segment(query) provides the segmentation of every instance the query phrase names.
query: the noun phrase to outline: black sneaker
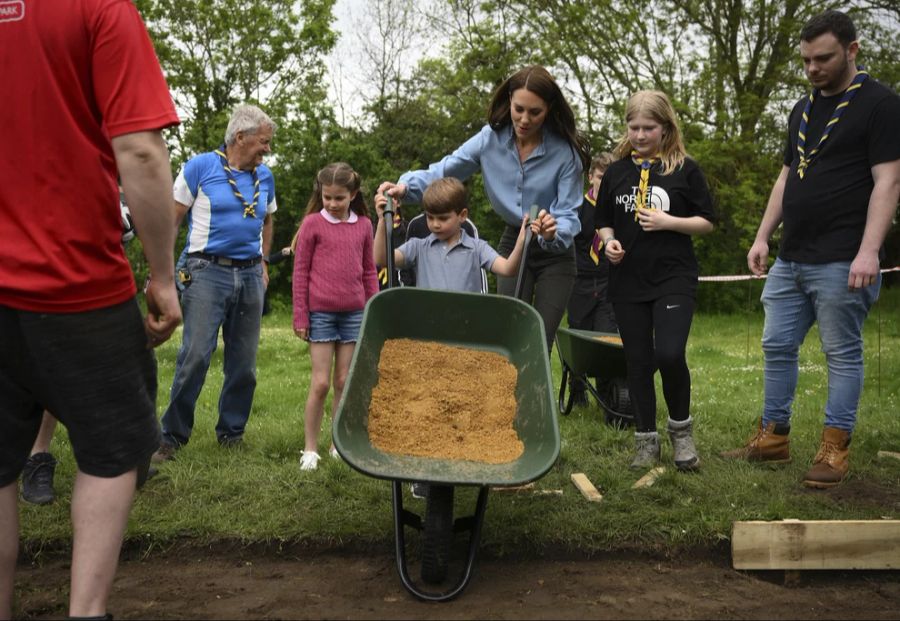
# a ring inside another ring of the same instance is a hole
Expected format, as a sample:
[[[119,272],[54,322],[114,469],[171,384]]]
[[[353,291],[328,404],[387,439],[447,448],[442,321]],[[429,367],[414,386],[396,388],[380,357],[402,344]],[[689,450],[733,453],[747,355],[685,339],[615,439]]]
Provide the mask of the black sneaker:
[[[35,454],[28,458],[22,473],[22,495],[24,500],[32,504],[42,505],[51,503],[55,498],[53,483],[57,461],[50,453],[43,452]]]
[[[422,499],[426,498],[428,490],[428,484],[419,482],[415,482],[411,484],[411,493],[413,498]]]
[[[240,448],[243,444],[243,436],[222,436],[218,438],[218,442],[221,447],[226,448]]]

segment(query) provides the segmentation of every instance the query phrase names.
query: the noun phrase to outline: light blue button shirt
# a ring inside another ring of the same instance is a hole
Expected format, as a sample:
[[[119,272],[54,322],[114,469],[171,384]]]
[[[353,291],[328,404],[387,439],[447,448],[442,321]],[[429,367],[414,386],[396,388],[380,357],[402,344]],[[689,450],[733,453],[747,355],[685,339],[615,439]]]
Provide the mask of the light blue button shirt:
[[[470,237],[465,231],[461,229],[459,242],[451,247],[431,233],[425,238],[413,238],[408,240],[396,250],[403,255],[406,266],[415,270],[416,276],[416,286],[421,288],[473,292],[478,293],[482,291],[482,269],[490,271],[499,254],[483,240]]]
[[[424,191],[430,183],[439,178],[452,177],[464,180],[481,169],[486,192],[494,210],[509,225],[517,228],[532,204],[547,210],[557,221],[556,237],[548,242],[539,237],[539,242],[544,249],[560,253],[569,248],[580,229],[578,209],[582,202],[583,174],[581,162],[575,151],[568,143],[545,124],[543,128],[543,140],[524,162],[520,162],[511,124],[496,131],[487,125],[455,151],[427,169],[407,172],[398,181],[409,188],[403,202],[420,203]]]

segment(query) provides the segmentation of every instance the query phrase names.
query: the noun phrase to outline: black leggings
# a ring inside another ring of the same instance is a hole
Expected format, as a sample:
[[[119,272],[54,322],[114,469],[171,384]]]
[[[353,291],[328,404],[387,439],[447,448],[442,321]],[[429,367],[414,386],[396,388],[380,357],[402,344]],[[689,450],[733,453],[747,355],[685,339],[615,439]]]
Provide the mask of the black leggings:
[[[576,269],[574,245],[562,253],[553,253],[542,249],[535,237],[528,248],[522,291],[522,299],[532,305],[543,320],[548,351],[552,349],[556,331],[563,317],[576,277]],[[507,257],[514,247],[519,233],[519,227],[506,226],[497,249],[502,256]],[[499,295],[515,296],[516,277],[497,277]]]
[[[686,361],[685,352],[696,301],[688,295],[667,295],[653,301],[637,303],[615,303],[614,308],[626,358],[630,397],[635,409],[636,432],[651,432],[656,430],[656,398],[654,380],[655,369],[659,369],[662,381],[664,397],[668,408],[670,418],[675,421],[686,421],[690,415],[691,377]]]

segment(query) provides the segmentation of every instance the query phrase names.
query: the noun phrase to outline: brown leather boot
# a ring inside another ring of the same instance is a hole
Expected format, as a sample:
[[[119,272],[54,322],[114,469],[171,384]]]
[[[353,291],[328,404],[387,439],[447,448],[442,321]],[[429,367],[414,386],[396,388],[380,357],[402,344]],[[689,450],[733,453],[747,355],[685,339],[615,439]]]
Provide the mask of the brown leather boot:
[[[811,468],[805,475],[803,483],[806,487],[821,488],[832,488],[842,482],[849,469],[849,446],[851,438],[850,432],[831,427],[824,427],[821,443]]]
[[[789,446],[790,441],[789,436],[790,426],[778,424],[771,422],[763,427],[761,418],[756,434],[750,439],[745,446],[729,451],[721,452],[720,456],[726,459],[744,460],[750,462],[762,462],[772,464],[782,464],[791,462]]]

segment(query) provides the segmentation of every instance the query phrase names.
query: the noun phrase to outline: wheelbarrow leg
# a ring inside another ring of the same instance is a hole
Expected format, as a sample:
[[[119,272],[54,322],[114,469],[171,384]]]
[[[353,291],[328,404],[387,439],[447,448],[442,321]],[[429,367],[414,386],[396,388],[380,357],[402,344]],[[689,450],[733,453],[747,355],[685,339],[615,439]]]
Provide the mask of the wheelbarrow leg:
[[[562,373],[558,395],[558,407],[560,412],[563,416],[567,416],[571,412],[574,401],[574,393],[569,389],[568,382],[569,378],[572,373],[567,365],[564,361],[562,364]],[[569,394],[567,395],[567,390]]]
[[[480,487],[474,515],[458,519],[453,523],[453,532],[470,530],[470,537],[466,563],[456,584],[444,592],[430,592],[419,588],[411,578],[407,565],[404,527],[409,526],[420,531],[423,527],[421,517],[404,509],[402,499],[402,482],[395,479],[392,483],[392,493],[395,524],[395,549],[398,572],[405,588],[414,596],[424,601],[444,602],[454,599],[465,589],[472,575],[474,564],[477,554],[486,506],[489,487],[485,486]]]

